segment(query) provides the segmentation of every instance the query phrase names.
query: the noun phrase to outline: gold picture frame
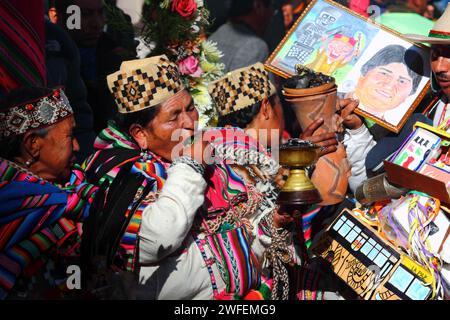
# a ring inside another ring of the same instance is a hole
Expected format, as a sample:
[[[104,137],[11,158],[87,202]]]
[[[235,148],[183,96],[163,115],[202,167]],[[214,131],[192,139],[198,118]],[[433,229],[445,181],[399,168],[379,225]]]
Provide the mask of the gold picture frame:
[[[338,88],[338,93],[343,96],[356,98],[360,100],[360,106],[354,112],[373,121],[393,132],[398,133],[422,100],[430,86],[430,75],[428,59],[429,48],[423,45],[414,43],[405,38],[401,34],[357,13],[331,0],[313,0],[306,8],[280,43],[265,62],[266,69],[283,78],[288,78],[295,74],[295,61],[312,69],[335,77]],[[381,57],[386,56],[386,52],[402,52],[400,46],[405,50],[402,59],[411,58],[408,67],[405,61],[404,66],[392,65],[398,69],[388,71],[394,76],[399,75],[397,80],[390,77],[391,81],[396,81],[403,86],[402,90],[378,89],[379,99],[369,99],[369,94],[365,95],[363,90],[357,90],[358,86],[364,88],[361,83],[368,73],[363,76],[361,70],[364,65],[376,65],[370,61],[380,61]],[[332,41],[336,43],[350,43],[345,47],[340,49],[343,55],[351,47],[352,51],[343,59],[332,62],[330,50]],[[377,113],[370,109],[372,101],[376,101],[377,106],[388,110]],[[368,101],[368,107],[363,105],[364,100]],[[402,71],[407,76],[401,77]]]

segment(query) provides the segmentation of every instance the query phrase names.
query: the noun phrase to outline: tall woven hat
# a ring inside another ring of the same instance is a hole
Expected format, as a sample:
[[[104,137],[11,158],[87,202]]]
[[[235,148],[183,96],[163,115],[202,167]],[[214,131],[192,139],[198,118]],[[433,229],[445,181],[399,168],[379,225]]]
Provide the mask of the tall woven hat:
[[[115,99],[119,113],[130,113],[139,111],[156,106],[173,96],[184,88],[177,65],[169,61],[165,55],[161,55],[148,58],[128,61],[122,63],[119,71],[107,76],[108,87]]]
[[[411,41],[420,43],[439,44],[450,44],[450,2],[446,9],[440,18],[436,22],[433,27],[430,31],[428,36],[424,36],[415,34],[405,34],[404,37]]]
[[[228,73],[223,77],[209,84],[208,90],[213,100],[219,115],[223,116],[251,106],[260,101],[271,96],[276,93],[276,89],[269,79],[268,74],[262,63],[257,63],[250,66],[232,71]]]

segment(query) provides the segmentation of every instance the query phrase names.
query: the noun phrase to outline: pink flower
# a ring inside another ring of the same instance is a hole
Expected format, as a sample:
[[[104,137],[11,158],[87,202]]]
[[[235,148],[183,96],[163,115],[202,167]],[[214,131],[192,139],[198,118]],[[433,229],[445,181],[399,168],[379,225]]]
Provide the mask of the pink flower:
[[[203,71],[200,66],[199,64],[199,60],[193,56],[189,56],[183,60],[178,63],[179,69],[181,73],[181,74],[190,76],[196,78],[200,77],[203,73]]]

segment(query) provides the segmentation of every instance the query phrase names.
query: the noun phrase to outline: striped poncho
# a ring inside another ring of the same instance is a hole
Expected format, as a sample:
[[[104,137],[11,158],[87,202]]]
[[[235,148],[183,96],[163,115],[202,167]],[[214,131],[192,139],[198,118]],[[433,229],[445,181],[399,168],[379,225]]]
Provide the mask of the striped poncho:
[[[95,142],[94,146],[97,151],[85,160],[81,167],[85,170],[87,179],[92,183],[100,185],[107,179],[111,184],[124,164],[133,163],[131,171],[142,173],[145,177],[142,185],[137,192],[141,192],[147,185],[151,184],[151,189],[148,196],[141,202],[130,221],[121,240],[115,261],[116,266],[124,270],[134,272],[137,266],[137,236],[141,222],[142,212],[145,207],[156,199],[157,193],[162,187],[167,176],[166,170],[170,164],[153,154],[148,159],[143,160],[141,156],[139,147],[126,135],[120,132],[115,126],[113,122],[110,122],[108,127],[100,133]],[[124,215],[128,215],[134,203],[130,203],[128,211]]]
[[[26,274],[31,277],[43,263],[37,263],[51,248],[60,247],[73,235],[77,236],[76,222],[82,221],[89,214],[89,206],[93,199],[94,194],[97,188],[85,182],[83,172],[77,167],[73,169],[69,182],[64,186],[58,186],[41,179],[10,161],[0,158],[0,294],[0,298],[4,299],[14,286],[18,278]]]
[[[112,182],[122,167],[128,163],[133,162],[132,172],[140,172],[146,177],[140,190],[149,184],[152,185],[150,193],[139,206],[129,224],[122,239],[116,261],[123,261],[123,265],[117,266],[128,271],[135,271],[137,266],[137,236],[144,208],[156,200],[159,192],[162,188],[167,177],[166,169],[170,166],[169,162],[148,151],[147,158],[143,159],[139,148],[129,136],[119,131],[114,122],[110,121],[108,127],[101,132],[97,138],[94,146],[97,151],[86,160],[81,167],[85,170],[88,181],[95,184],[101,184],[106,179]],[[242,180],[227,165],[215,168],[215,179],[219,176],[226,177],[226,181],[221,181],[214,179],[216,188],[222,188],[217,192],[206,192],[205,204],[207,211],[212,218],[230,207],[230,203],[246,201],[247,190]],[[129,204],[130,210],[133,204]]]

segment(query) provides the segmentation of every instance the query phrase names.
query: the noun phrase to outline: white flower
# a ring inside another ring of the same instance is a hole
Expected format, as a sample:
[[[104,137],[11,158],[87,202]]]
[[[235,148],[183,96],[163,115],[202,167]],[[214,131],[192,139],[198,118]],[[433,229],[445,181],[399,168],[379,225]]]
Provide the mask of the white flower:
[[[199,114],[199,119],[198,130],[202,130],[206,128],[209,122],[209,117],[203,114]]]
[[[202,0],[196,0],[197,7],[199,8],[204,6],[204,1]]]
[[[211,118],[214,114],[213,106],[211,97],[208,92],[207,85],[204,83],[198,83],[195,87],[195,93],[192,93],[193,100],[199,114],[199,125],[200,129],[205,127],[211,122]]]
[[[207,86],[201,83],[198,83],[195,87],[196,92],[192,95],[194,100],[195,104],[200,108],[199,111],[206,111],[204,110],[211,106],[212,102],[211,98],[208,92]]]
[[[214,42],[207,40],[202,43],[202,47],[206,59],[211,62],[220,62],[220,60],[223,56],[223,53],[217,48],[217,44]]]
[[[195,24],[194,23],[191,27],[191,32],[195,34],[195,33],[199,33],[200,32],[200,28]]]
[[[205,59],[202,59],[201,62],[201,67],[204,72],[218,74],[223,70],[222,65],[223,64],[211,62]]]

